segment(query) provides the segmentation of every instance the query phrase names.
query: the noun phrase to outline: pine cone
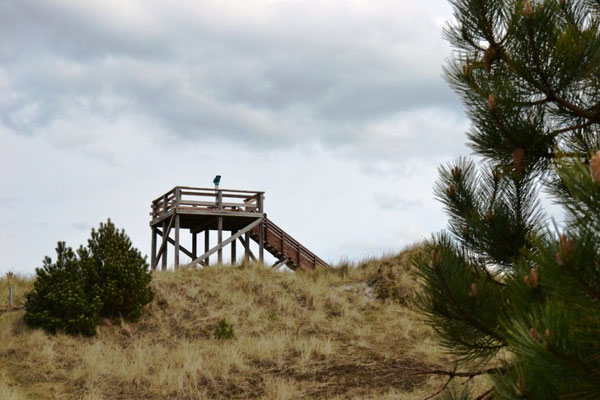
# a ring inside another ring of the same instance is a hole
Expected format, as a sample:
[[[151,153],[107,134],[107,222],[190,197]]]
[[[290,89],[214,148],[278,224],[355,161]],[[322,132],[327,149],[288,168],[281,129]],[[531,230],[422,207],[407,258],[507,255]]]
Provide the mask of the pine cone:
[[[529,0],[525,2],[523,12],[523,16],[526,18],[530,18],[533,14],[533,9],[530,1]]]
[[[513,151],[513,163],[515,167],[516,170],[521,173],[524,171],[525,167],[525,151],[523,148],[519,147]]]
[[[495,96],[492,94],[490,94],[488,98],[488,108],[492,113],[495,109]]]
[[[594,182],[598,184],[600,184],[600,150],[598,150],[591,159],[590,168],[591,176]]]
[[[472,283],[470,287],[469,297],[473,298],[474,297],[477,295],[477,287],[476,283]]]
[[[485,52],[482,61],[484,68],[487,72],[490,72],[492,64],[496,60],[497,56],[497,51],[494,47],[490,46]]]

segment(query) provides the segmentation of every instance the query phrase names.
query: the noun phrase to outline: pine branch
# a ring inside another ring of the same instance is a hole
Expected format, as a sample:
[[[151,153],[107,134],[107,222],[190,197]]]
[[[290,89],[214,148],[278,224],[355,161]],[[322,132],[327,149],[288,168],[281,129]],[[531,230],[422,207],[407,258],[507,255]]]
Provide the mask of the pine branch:
[[[480,395],[473,400],[482,400],[491,394],[493,390],[493,388],[490,388],[490,389]]]
[[[452,380],[458,377],[463,377],[468,378],[465,383],[477,376],[486,375],[497,373],[504,373],[507,371],[503,368],[492,368],[484,370],[469,372],[458,372],[455,367],[454,371],[442,370],[422,370],[410,375],[435,375],[448,376],[447,380],[444,384],[439,390],[427,397],[422,400],[429,400],[435,397],[444,391],[448,386]],[[476,398],[475,400],[481,400],[483,399],[492,392],[493,388],[492,388]]]
[[[543,70],[542,65],[534,38],[531,24],[527,23],[527,29],[529,42],[532,53],[534,64],[535,64],[534,69],[538,74],[542,81],[543,87],[541,87],[535,82],[530,82],[539,88],[543,92],[545,93],[549,101],[553,101],[572,112],[576,115],[587,119],[597,123],[599,115],[598,112],[592,112],[584,109],[571,103],[557,94],[552,87],[547,76],[546,75]]]
[[[471,314],[465,312],[462,308],[460,304],[456,299],[450,289],[447,282],[442,275],[439,269],[435,269],[436,274],[442,283],[447,296],[454,303],[456,311],[458,311],[462,318],[463,319],[458,321],[468,322],[472,326],[479,331],[484,334],[491,337],[500,343],[502,345],[496,346],[481,346],[481,348],[490,349],[501,348],[507,344],[497,333],[492,331],[481,325],[479,321],[468,316]],[[446,318],[453,319],[457,319],[446,316]]]

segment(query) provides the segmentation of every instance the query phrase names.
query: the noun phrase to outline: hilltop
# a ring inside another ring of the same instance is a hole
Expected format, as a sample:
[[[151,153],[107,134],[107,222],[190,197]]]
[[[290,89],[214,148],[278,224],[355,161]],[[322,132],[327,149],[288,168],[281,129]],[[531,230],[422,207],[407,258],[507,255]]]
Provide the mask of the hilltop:
[[[103,322],[95,338],[50,335],[40,330],[31,330],[22,323],[23,310],[0,314],[0,397],[4,399],[237,399],[253,398],[276,399],[317,398],[341,399],[350,398],[419,399],[435,392],[443,382],[441,378],[413,374],[418,370],[439,368],[450,363],[438,348],[431,332],[410,302],[419,288],[409,272],[408,256],[419,249],[409,249],[397,255],[310,273],[281,273],[256,265],[237,267],[211,267],[200,270],[181,269],[175,272],[156,272],[152,284],[157,297],[148,307],[141,321],[136,324]],[[32,288],[32,281],[12,277],[17,304],[23,301],[23,294]],[[234,338],[217,339],[215,333],[223,319],[233,330]],[[0,282],[0,290],[7,286],[6,278]]]

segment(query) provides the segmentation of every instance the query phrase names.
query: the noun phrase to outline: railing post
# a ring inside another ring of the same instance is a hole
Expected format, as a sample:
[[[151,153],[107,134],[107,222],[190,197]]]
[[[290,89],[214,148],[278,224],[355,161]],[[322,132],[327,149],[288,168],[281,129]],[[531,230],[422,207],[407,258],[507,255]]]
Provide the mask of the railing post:
[[[262,193],[258,193],[257,201],[258,211],[259,213],[263,213],[264,211],[264,194]]]
[[[222,210],[222,191],[223,190],[219,189],[217,191],[217,210],[220,211]]]
[[[166,213],[168,210],[168,194],[165,194],[163,197],[163,208],[162,213]]]

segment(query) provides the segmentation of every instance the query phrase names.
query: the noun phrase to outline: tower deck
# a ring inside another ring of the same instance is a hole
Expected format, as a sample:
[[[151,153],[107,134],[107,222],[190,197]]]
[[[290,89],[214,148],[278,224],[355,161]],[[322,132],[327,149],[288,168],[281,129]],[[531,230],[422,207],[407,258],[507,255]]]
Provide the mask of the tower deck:
[[[232,265],[237,261],[236,242],[241,242],[244,250],[243,259],[264,262],[264,253],[265,249],[278,260],[272,267],[287,266],[292,269],[311,269],[328,266],[325,262],[307,249],[267,218],[264,208],[264,192],[239,190],[201,188],[177,186],[153,201],[151,205],[152,252],[151,265],[152,269],[156,269],[160,261],[163,269],[167,269],[167,255],[169,244],[174,248],[174,267],[179,266],[180,252],[193,259],[190,265],[207,265],[211,255],[217,253],[217,263],[222,264],[224,247],[230,245]],[[180,232],[187,229],[192,236],[191,249],[184,248],[180,242]],[[197,235],[204,232],[204,251],[202,255],[198,255]],[[217,231],[217,245],[210,247],[210,231]],[[250,249],[250,240],[258,243],[258,259]],[[229,232],[229,237],[223,238],[223,232]],[[162,237],[159,248],[158,237]],[[174,238],[170,237],[172,231]]]

